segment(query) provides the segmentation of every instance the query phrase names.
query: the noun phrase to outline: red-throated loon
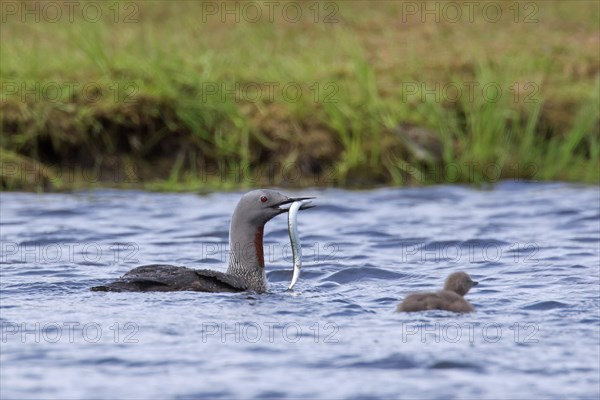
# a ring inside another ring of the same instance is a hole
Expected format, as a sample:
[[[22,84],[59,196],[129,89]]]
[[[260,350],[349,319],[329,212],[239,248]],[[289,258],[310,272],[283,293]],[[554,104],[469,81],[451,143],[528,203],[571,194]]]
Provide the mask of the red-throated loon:
[[[181,291],[185,290],[207,292],[237,292],[249,290],[261,293],[267,291],[267,284],[264,259],[263,240],[264,225],[276,215],[288,212],[288,208],[280,207],[297,201],[309,199],[312,197],[300,197],[292,198],[272,190],[261,189],[252,191],[244,195],[237,204],[232,217],[229,236],[230,256],[229,266],[226,273],[207,269],[200,270],[168,265],[148,265],[134,268],[117,280],[107,285],[92,287],[92,291],[134,292],[147,291]],[[314,206],[304,203],[300,209],[306,209]]]
[[[479,283],[472,280],[468,274],[463,272],[454,272],[446,280],[445,285],[443,290],[433,293],[417,293],[407,296],[402,303],[398,305],[397,312],[411,312],[429,310],[444,310],[456,312],[470,312],[474,311],[474,307],[463,298],[472,287]]]

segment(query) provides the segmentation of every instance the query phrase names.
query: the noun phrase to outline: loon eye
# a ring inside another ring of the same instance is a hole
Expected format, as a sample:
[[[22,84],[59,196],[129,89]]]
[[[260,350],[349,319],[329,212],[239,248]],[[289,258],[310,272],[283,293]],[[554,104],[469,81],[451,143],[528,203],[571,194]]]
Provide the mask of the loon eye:
[[[268,198],[266,196],[262,196],[260,199],[261,202],[263,203],[267,202]]]

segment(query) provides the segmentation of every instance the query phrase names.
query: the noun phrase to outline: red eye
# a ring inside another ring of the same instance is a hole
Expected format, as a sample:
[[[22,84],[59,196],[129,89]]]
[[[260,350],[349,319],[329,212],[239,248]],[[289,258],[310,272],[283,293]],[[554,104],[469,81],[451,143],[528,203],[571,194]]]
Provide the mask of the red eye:
[[[268,202],[266,201],[268,200],[266,196],[262,196],[260,199],[262,203]]]

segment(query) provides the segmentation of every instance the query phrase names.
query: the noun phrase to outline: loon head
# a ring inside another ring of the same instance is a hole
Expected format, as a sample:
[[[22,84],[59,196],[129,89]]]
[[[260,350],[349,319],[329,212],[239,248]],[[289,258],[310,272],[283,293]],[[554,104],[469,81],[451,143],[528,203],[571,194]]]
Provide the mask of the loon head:
[[[240,223],[244,222],[252,227],[258,228],[276,216],[288,211],[291,203],[301,200],[311,199],[314,197],[288,197],[274,190],[262,189],[247,192],[239,201],[234,212],[234,217]],[[313,207],[309,204],[305,204],[300,209],[305,209]]]
[[[444,289],[447,290],[452,291],[462,296],[466,295],[470,289],[475,286],[480,282],[473,281],[467,273],[463,272],[454,272],[446,279]]]

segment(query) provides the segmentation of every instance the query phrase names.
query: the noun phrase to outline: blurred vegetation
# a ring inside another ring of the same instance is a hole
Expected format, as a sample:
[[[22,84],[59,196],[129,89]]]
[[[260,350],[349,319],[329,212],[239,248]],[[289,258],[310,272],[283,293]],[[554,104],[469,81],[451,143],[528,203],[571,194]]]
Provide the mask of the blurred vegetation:
[[[459,182],[478,184],[506,179],[562,180],[595,183],[600,179],[600,7],[598,1],[482,2],[470,10],[458,3],[460,15],[446,2],[278,2],[274,8],[258,2],[262,16],[246,3],[176,1],[78,2],[70,19],[66,5],[57,19],[55,9],[44,9],[46,2],[11,2],[16,10],[2,6],[0,62],[1,187],[14,190],[64,190],[93,186],[140,187],[158,190],[195,190],[265,185],[366,187],[382,184],[405,185]]]

